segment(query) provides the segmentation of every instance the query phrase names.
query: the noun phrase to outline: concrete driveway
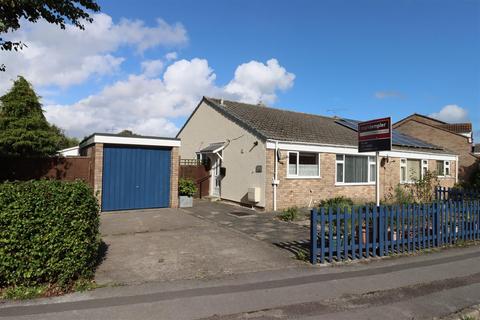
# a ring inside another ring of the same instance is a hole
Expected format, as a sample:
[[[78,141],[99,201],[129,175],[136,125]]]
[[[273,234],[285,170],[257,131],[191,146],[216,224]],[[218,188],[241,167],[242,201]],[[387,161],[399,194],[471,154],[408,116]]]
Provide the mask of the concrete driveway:
[[[231,274],[287,268],[301,265],[285,251],[236,231],[225,228],[211,221],[200,219],[179,209],[153,209],[146,210],[105,213],[101,213],[101,228],[102,238],[106,246],[106,256],[97,269],[95,280],[100,284],[120,284],[139,283],[149,281],[164,281],[186,279],[220,278]]]

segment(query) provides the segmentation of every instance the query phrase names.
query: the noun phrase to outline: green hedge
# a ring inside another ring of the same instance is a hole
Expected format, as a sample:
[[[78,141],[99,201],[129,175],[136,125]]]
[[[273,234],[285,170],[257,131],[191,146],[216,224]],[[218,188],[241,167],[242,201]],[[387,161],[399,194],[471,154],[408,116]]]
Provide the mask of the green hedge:
[[[67,285],[78,278],[87,278],[93,276],[100,241],[99,232],[99,206],[91,188],[82,181],[69,182],[50,180],[21,182],[7,182],[0,184],[0,287],[4,286],[21,285],[29,286],[45,283],[55,283],[61,285]]]

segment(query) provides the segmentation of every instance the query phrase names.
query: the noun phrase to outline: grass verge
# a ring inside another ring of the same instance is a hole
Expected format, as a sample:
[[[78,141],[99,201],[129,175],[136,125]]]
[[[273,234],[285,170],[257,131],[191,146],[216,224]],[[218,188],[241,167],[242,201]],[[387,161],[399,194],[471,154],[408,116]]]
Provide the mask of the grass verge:
[[[78,280],[70,286],[65,288],[54,284],[46,284],[34,286],[16,286],[4,288],[0,288],[0,299],[9,300],[25,300],[46,297],[58,296],[69,293],[76,292],[83,292],[92,290],[98,288],[103,287],[103,285],[99,285],[92,280],[81,279]]]

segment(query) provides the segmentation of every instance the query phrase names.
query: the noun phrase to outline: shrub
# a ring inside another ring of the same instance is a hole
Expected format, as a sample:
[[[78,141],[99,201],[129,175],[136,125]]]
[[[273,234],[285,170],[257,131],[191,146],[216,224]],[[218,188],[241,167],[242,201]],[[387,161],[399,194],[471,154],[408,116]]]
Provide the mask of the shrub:
[[[420,179],[414,179],[412,184],[408,184],[411,194],[415,201],[422,202],[430,202],[434,200],[435,196],[435,188],[439,186],[439,182],[436,173],[431,171],[426,171]]]
[[[6,182],[0,185],[0,286],[35,286],[47,283],[65,286],[80,278],[89,278],[93,276],[100,241],[99,234],[99,208],[92,189],[82,181],[66,182],[51,180],[40,180],[23,182]]]
[[[283,220],[284,221],[292,221],[298,218],[299,212],[298,208],[296,207],[289,207],[291,208],[284,209],[280,215],[279,214],[279,219]]]
[[[179,187],[178,191],[180,196],[186,196],[190,197],[194,196],[197,192],[197,188],[195,183],[192,179],[188,179],[182,178],[180,179],[179,180]]]
[[[331,199],[322,200],[319,205],[319,207],[324,207],[326,211],[330,209],[328,208],[332,208],[333,211],[336,211],[338,207],[342,210],[345,208],[350,209],[354,204],[352,199],[346,197],[340,196],[341,197],[329,198]]]
[[[396,204],[407,204],[414,203],[414,198],[409,189],[406,189],[399,184],[393,189],[393,192],[386,197],[386,201],[387,203]]]

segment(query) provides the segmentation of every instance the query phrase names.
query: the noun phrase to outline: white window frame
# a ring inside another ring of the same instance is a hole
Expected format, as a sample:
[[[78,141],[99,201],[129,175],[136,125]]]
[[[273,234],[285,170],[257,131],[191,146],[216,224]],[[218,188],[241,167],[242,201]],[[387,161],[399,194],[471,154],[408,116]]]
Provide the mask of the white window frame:
[[[368,157],[368,162],[367,176],[368,182],[353,182],[345,183],[345,154],[335,154],[335,185],[338,186],[345,186],[368,185],[375,185],[375,180],[371,181],[370,178],[371,176],[372,164],[376,175],[376,161],[374,156],[360,155],[354,155],[352,156],[357,156]],[[338,182],[338,164],[342,164],[342,172],[343,182]],[[337,160],[337,156],[342,156],[342,160]]]
[[[313,152],[293,151],[288,151],[287,154],[288,156],[287,160],[286,177],[289,179],[316,179],[321,178],[321,167],[320,163],[321,163],[320,153]],[[314,176],[303,176],[299,175],[299,158],[300,160],[299,154],[301,153],[306,153],[315,154],[317,155],[318,169],[318,175]],[[297,171],[296,169],[296,174],[290,174],[289,170],[290,166],[290,154],[296,154],[296,165]]]
[[[428,170],[428,160],[424,159],[412,158],[401,158],[400,161],[400,183],[403,184],[410,184],[415,182],[409,178],[408,165],[407,166],[408,160],[416,160],[420,161],[420,173],[421,179],[423,179],[425,174],[424,170],[425,168],[427,172]],[[406,175],[406,180],[402,180],[402,167],[406,168],[405,169]]]
[[[428,160],[421,160],[421,174],[422,180],[425,176],[425,173],[428,172],[428,168],[429,168],[428,164]]]
[[[401,158],[400,161],[400,183],[408,183],[408,172],[407,159],[405,158]],[[402,179],[402,168],[405,168],[405,179]]]
[[[439,161],[443,161],[443,172],[441,173],[437,172],[437,176],[440,177],[444,177],[448,178],[451,177],[451,161],[449,160],[436,160]],[[447,175],[447,171],[448,169],[448,173]]]
[[[451,175],[451,162],[447,160],[445,160],[444,163],[444,176],[446,177],[450,177]],[[447,172],[447,168],[448,170],[448,175]]]

